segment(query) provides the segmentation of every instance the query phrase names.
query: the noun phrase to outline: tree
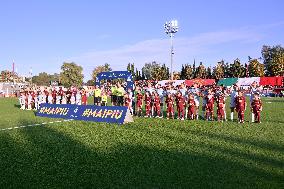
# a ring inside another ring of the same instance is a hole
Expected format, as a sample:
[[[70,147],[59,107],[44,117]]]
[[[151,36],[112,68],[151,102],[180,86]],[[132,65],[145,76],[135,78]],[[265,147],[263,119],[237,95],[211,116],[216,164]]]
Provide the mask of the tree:
[[[186,64],[184,68],[184,72],[185,76],[184,79],[192,79],[193,77],[193,70],[191,66],[187,64]]]
[[[180,74],[181,79],[184,80],[185,78],[185,68],[183,64],[182,63],[182,68]]]
[[[12,82],[13,80],[13,75],[12,77],[13,73],[11,71],[7,70],[3,70],[2,72],[1,70],[1,81],[4,82]]]
[[[49,76],[46,72],[42,72],[40,73],[36,76],[33,76],[32,79],[33,83],[40,86],[46,86],[50,85],[50,74]]]
[[[52,74],[49,74],[45,72],[42,72],[37,75],[32,77],[32,82],[37,85],[40,86],[46,86],[51,85],[51,82],[55,82],[59,84],[60,84],[61,80],[60,82],[60,75],[56,73]]]
[[[268,76],[283,76],[284,74],[284,48],[279,45],[271,47],[270,46],[266,46],[264,45],[262,49],[262,56],[264,60],[264,64],[266,72],[264,73]]]
[[[196,72],[195,74],[196,78],[200,78],[205,79],[206,77],[206,69],[204,65],[203,66],[202,62],[199,63],[201,64],[197,67]]]
[[[249,62],[248,69],[250,78],[251,77],[263,77],[264,75],[264,64],[262,64],[256,59],[250,59]]]
[[[218,64],[213,68],[213,78],[217,79],[218,80],[224,78],[225,69],[224,66],[224,62],[222,61],[220,62],[216,63]]]
[[[146,79],[143,69],[142,69],[141,73],[142,71],[141,78],[143,80],[145,80]]]
[[[206,77],[207,79],[211,79],[212,78],[212,74],[211,67],[208,67],[207,70]]]
[[[222,59],[221,64],[224,68],[224,78],[229,78],[233,77],[233,75],[230,68],[230,65],[227,61],[226,65]]]
[[[179,72],[173,72],[173,80],[180,80],[181,78],[181,73]]]
[[[94,86],[94,81],[92,79],[88,80],[85,84],[85,85],[90,86]]]
[[[160,64],[155,61],[154,61],[150,63],[145,63],[145,64],[142,69],[142,75],[144,75],[144,77],[148,80],[153,80],[153,76],[157,74],[153,72],[155,72],[159,69],[156,69],[160,67]]]
[[[195,58],[194,60],[192,70],[192,78],[196,78],[196,69]]]
[[[245,77],[246,75],[246,69],[241,63],[239,59],[237,58],[238,59],[234,60],[233,64],[230,65],[230,72],[232,73],[232,77],[237,78]]]
[[[61,71],[60,75],[61,83],[66,87],[74,86],[78,87],[82,85],[83,83],[83,77],[84,79],[83,72],[82,74],[83,69],[82,67],[78,65],[73,62],[70,63],[64,62],[62,66],[61,67]]]
[[[142,79],[141,77],[140,70],[139,72],[137,68],[136,67],[135,80],[138,81]]]
[[[128,71],[132,74],[133,78],[133,80],[137,80],[137,79],[136,76],[137,78],[137,73],[135,73],[134,69],[135,71],[135,67],[134,63],[130,64],[132,63],[128,63],[127,67],[127,71]],[[137,69],[136,70],[137,72]]]
[[[153,68],[153,70],[151,76],[152,77],[151,80],[158,80],[156,81],[162,80],[162,72],[161,74],[162,70],[161,67],[157,67]]]
[[[152,74],[152,79],[155,80],[166,80],[170,77],[169,76],[168,70],[165,64],[161,65],[163,66],[158,65],[160,66],[154,68]]]
[[[127,67],[127,71],[131,72],[130,71],[130,65],[132,64],[128,63]]]
[[[96,79],[97,74],[101,73],[102,72],[107,72],[112,71],[112,67],[111,69],[110,64],[106,63],[104,65],[100,65],[94,68],[94,70],[92,72],[92,80],[95,81]]]

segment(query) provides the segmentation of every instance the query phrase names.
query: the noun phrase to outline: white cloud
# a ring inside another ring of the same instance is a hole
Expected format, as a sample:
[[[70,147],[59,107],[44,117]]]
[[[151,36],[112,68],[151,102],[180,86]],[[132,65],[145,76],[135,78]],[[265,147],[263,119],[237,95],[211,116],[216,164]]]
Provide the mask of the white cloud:
[[[145,62],[156,61],[169,65],[170,49],[170,43],[169,39],[152,39],[138,42],[134,44],[126,45],[115,49],[99,51],[91,51],[69,59],[76,62],[83,66],[85,75],[88,79],[94,67],[108,62],[114,70],[126,70],[126,65],[130,62],[134,62],[139,69],[143,66]],[[175,37],[174,44],[175,55],[174,60],[177,65],[177,69],[180,69],[180,65],[193,60],[194,57],[199,57],[206,58],[212,56],[212,54],[219,54],[218,58],[222,58],[221,52],[227,49],[222,49],[222,45],[233,43],[237,44],[257,42],[260,41],[263,36],[249,29],[239,29],[237,30],[232,30],[202,33],[192,37]]]

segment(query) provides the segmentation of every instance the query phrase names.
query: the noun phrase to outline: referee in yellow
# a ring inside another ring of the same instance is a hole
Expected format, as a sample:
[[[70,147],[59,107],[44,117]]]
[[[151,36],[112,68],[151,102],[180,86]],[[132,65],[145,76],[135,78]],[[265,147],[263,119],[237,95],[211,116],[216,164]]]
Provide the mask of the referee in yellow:
[[[122,87],[120,83],[118,83],[117,86],[117,94],[116,92],[117,96],[117,105],[119,106],[123,106],[124,100],[125,91],[123,87]]]
[[[94,91],[94,105],[100,106],[101,104],[101,90],[99,86],[97,84]]]

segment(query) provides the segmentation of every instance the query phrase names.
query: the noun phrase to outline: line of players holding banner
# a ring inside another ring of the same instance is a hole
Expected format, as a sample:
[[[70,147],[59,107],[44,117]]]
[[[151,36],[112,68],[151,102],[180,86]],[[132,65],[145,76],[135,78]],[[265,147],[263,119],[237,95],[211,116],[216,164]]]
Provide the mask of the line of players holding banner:
[[[21,109],[30,110],[34,109],[35,110],[39,109],[40,105],[40,104],[44,103],[55,104],[72,104],[83,105],[87,105],[87,98],[88,96],[86,90],[69,89],[65,91],[61,88],[58,90],[52,89],[54,90],[48,89],[47,88],[43,90],[37,89],[32,89],[26,90],[20,93],[19,101],[20,103]]]
[[[111,96],[111,103],[115,106],[127,106],[131,112],[138,116],[142,116],[143,112],[141,107],[145,106],[145,117],[155,117],[162,118],[165,106],[167,114],[167,119],[174,118],[176,110],[178,115],[177,119],[185,120],[183,119],[199,120],[199,115],[200,97],[202,97],[202,109],[203,113],[202,117],[206,120],[213,120],[214,114],[214,104],[216,101],[217,111],[217,120],[222,121],[226,120],[226,97],[230,95],[231,99],[230,103],[231,113],[231,119],[233,122],[233,115],[235,110],[238,115],[238,119],[240,123],[244,123],[244,114],[247,105],[245,97],[242,90],[238,90],[238,86],[233,86],[232,90],[227,90],[223,87],[208,87],[199,88],[197,84],[190,88],[186,88],[184,84],[181,84],[177,89],[170,85],[165,88],[160,85],[153,87],[150,82],[147,87],[141,88],[137,86],[133,94],[131,89],[126,90],[118,83],[109,88],[96,86],[94,92],[94,104],[103,106],[107,105],[108,96]],[[86,105],[88,95],[85,90],[69,89],[65,91],[61,88],[58,90],[43,90],[45,91],[34,90],[26,91],[21,93],[20,100],[21,109],[38,109],[41,103],[58,104],[69,104]],[[250,90],[250,105],[252,113],[252,122],[260,122],[260,113],[262,110],[262,103],[260,99],[257,83],[253,83]]]
[[[234,112],[235,110],[238,115],[238,119],[240,123],[244,123],[244,114],[247,106],[245,97],[243,91],[238,89],[238,86],[235,85],[232,90],[226,90],[223,86],[219,87],[199,88],[197,83],[192,88],[188,89],[182,83],[177,89],[170,85],[165,88],[160,85],[153,86],[149,82],[148,87],[142,88],[137,86],[133,94],[131,89],[124,91],[120,84],[111,86],[111,101],[114,106],[119,105],[119,106],[123,105],[129,108],[130,112],[135,114],[138,116],[142,116],[143,112],[143,105],[145,108],[145,117],[152,117],[163,118],[164,104],[166,105],[167,119],[174,118],[176,110],[179,118],[178,119],[182,120],[186,119],[197,120],[199,119],[199,100],[201,96],[203,100],[202,103],[203,118],[206,120],[214,120],[214,104],[216,101],[217,109],[217,120],[222,121],[226,120],[226,98],[230,93],[231,99],[230,105],[231,111],[231,119],[233,122]],[[260,123],[260,113],[262,110],[262,103],[259,94],[260,88],[257,87],[257,83],[253,83],[250,90],[250,105],[252,113],[252,122],[256,122]],[[97,85],[94,92],[94,99],[95,105],[105,104],[107,98],[101,95],[102,91]]]

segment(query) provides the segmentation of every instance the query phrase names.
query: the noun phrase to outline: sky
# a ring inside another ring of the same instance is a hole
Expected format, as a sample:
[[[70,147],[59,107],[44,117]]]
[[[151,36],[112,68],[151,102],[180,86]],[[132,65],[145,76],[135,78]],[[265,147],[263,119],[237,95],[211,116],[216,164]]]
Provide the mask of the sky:
[[[146,62],[156,61],[170,66],[170,38],[164,31],[164,22],[177,18],[179,24],[179,30],[174,37],[174,52],[173,67],[174,71],[179,71],[182,64],[192,64],[195,58],[196,63],[203,62],[204,65],[213,67],[218,61],[223,60],[231,62],[238,57],[243,63],[248,62],[248,56],[255,58],[261,57],[261,49],[263,45],[284,45],[284,17],[283,10],[284,0],[240,0],[236,1],[230,0],[171,0],[56,0],[0,0],[0,70],[12,70],[12,64],[14,60],[16,70],[19,74],[27,76],[31,68],[33,75],[43,72],[51,73],[59,73],[62,62],[74,62],[82,66],[85,77],[85,81],[91,78],[91,72],[97,66],[108,62],[115,71],[125,70],[129,62],[134,64],[140,70]]]

